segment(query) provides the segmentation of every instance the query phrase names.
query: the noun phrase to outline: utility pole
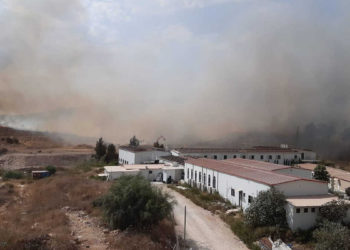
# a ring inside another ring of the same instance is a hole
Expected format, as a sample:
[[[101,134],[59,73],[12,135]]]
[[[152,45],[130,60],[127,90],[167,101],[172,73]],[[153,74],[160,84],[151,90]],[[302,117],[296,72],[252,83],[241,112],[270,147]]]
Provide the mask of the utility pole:
[[[186,241],[186,205],[184,208],[184,241]]]

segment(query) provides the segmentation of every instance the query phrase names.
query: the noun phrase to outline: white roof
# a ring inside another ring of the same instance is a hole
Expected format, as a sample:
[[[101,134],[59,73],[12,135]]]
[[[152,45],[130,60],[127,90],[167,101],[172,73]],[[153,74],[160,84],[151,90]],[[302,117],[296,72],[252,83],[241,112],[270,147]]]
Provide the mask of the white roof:
[[[168,166],[164,164],[138,164],[136,165],[132,165],[114,166],[105,166],[104,169],[108,172],[122,172],[146,170],[153,170],[162,169],[166,170],[177,169],[183,169],[183,167],[174,167]]]
[[[296,207],[318,207],[323,205],[328,202],[335,200],[338,200],[338,197],[333,195],[327,194],[325,195],[305,196],[300,196],[290,197],[286,199],[288,201],[287,202]]]

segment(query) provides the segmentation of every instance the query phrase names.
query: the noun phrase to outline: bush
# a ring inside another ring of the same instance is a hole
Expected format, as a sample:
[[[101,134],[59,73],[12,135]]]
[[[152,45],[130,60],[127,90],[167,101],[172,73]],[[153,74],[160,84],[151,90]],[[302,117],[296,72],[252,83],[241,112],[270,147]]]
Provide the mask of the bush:
[[[349,249],[350,247],[350,230],[338,223],[332,222],[325,220],[322,224],[320,228],[314,231],[313,235],[316,240],[316,249],[319,250],[326,250],[330,249],[335,250],[342,250]]]
[[[53,166],[50,165],[46,167],[46,170],[49,171],[50,174],[52,175],[56,173],[56,168],[57,167]]]
[[[276,226],[274,225],[285,226],[286,224],[286,213],[284,207],[286,203],[285,197],[282,193],[278,191],[273,188],[269,190],[260,192],[256,198],[253,201],[250,206],[246,210],[245,216],[247,223],[253,226]]]
[[[346,187],[345,193],[348,195],[346,196],[350,196],[350,187],[349,187],[347,189]]]
[[[321,217],[330,221],[337,222],[341,222],[342,220],[346,215],[349,205],[347,204],[342,200],[334,200],[329,202],[328,202],[320,207],[320,215]]]
[[[102,204],[106,220],[110,227],[114,229],[117,228],[123,230],[131,226],[139,228],[147,228],[156,224],[163,219],[170,216],[172,212],[173,203],[170,199],[169,195],[163,193],[160,189],[151,186],[151,185],[146,179],[141,176],[121,176],[111,188],[108,194],[100,200],[96,201],[94,205]]]
[[[5,179],[22,179],[24,177],[22,172],[14,171],[7,171],[3,173],[2,176]]]
[[[324,165],[317,165],[314,170],[314,178],[318,180],[325,181],[329,181],[330,176]]]

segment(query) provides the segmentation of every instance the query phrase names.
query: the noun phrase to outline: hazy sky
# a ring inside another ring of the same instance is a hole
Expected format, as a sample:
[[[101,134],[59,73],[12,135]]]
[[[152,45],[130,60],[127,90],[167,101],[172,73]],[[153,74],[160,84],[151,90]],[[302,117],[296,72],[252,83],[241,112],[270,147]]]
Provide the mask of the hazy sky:
[[[0,114],[21,115],[20,119],[11,120],[11,125],[33,129],[67,132],[90,136],[104,136],[118,143],[124,143],[134,134],[147,141],[152,141],[161,134],[171,142],[179,142],[194,138],[214,139],[231,133],[258,130],[292,130],[309,122],[331,122],[348,123],[350,118],[350,2],[333,0],[284,0],[279,1],[257,0],[87,0],[0,0]]]

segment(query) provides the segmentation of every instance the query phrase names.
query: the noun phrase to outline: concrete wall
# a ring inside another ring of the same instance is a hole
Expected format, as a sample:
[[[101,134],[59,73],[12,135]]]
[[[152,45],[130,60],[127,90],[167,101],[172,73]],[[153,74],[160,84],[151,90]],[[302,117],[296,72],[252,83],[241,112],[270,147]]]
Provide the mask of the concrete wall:
[[[119,163],[122,164],[135,164],[135,153],[125,150],[121,149],[120,148],[118,153],[119,155]]]
[[[304,207],[300,208],[300,213],[297,213],[296,210],[297,208],[292,205],[288,203],[285,207],[286,211],[286,217],[289,227],[294,231],[298,230],[299,229],[305,230],[309,229],[315,225],[319,210],[319,208],[315,206],[315,212],[312,212],[312,207],[307,207],[307,212],[305,212]]]
[[[312,179],[312,171],[310,170],[305,169],[297,168],[292,167],[292,168],[276,170],[274,172],[290,175],[291,175],[303,178]]]
[[[319,195],[328,194],[328,184],[326,183],[313,181],[299,180],[300,181],[296,181],[275,185],[276,189],[282,192],[288,197],[294,196],[313,195]]]

